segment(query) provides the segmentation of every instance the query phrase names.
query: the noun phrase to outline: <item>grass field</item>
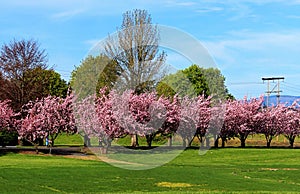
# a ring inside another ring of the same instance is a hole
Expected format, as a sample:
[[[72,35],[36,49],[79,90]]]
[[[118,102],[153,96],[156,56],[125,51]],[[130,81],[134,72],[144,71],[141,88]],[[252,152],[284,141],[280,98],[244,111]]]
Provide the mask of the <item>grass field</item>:
[[[55,145],[58,146],[82,146],[83,144],[83,140],[82,138],[79,134],[71,135],[62,134],[58,136],[58,137],[55,141]],[[254,146],[265,147],[266,145],[266,141],[264,135],[260,134],[257,134],[253,135],[249,135],[246,141],[246,146]],[[287,139],[282,135],[275,137],[274,138],[271,144],[271,147],[288,147],[289,143]],[[130,137],[129,136],[120,139],[116,142],[113,143],[116,144],[124,146],[129,146],[130,144]],[[153,146],[160,145],[161,145],[167,142],[166,137],[163,137],[159,136],[155,138],[153,142]],[[240,145],[240,141],[236,138],[227,141],[226,146],[235,147],[241,146]],[[148,145],[146,143],[146,139],[144,138],[139,137],[139,141],[140,145],[144,146]],[[294,145],[296,147],[300,147],[300,137],[296,137]],[[172,145],[182,145],[182,141],[179,136],[178,138],[177,136],[177,141],[172,143],[174,144]],[[198,143],[197,137],[194,141],[193,145],[195,146],[199,146],[199,141]],[[95,140],[91,142],[95,146],[99,145],[98,144],[97,140]],[[210,145],[213,146],[214,144],[213,139],[211,139]],[[221,146],[221,140],[218,145]]]
[[[300,189],[300,149],[284,149],[226,148],[224,149],[211,149],[204,155],[199,155],[197,149],[189,149],[183,152],[174,160],[169,163],[155,169],[137,171],[118,168],[114,167],[109,164],[96,160],[92,157],[69,158],[71,156],[59,156],[39,155],[17,154],[9,153],[0,155],[0,193],[132,193],[147,192],[170,193],[286,193],[299,193]]]

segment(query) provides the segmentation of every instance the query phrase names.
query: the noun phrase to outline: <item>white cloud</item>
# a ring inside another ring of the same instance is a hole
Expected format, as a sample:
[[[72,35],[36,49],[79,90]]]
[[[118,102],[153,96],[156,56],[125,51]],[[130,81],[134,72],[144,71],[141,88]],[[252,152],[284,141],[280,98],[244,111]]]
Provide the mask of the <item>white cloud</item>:
[[[225,9],[221,7],[207,7],[205,8],[201,8],[196,10],[196,12],[201,13],[213,12],[222,11]]]
[[[103,40],[101,39],[92,39],[84,41],[84,44],[89,45],[87,46],[93,47],[101,41]]]
[[[83,9],[79,9],[75,10],[71,10],[59,12],[52,15],[51,18],[58,20],[66,20],[71,18],[77,15],[84,13],[85,10]]]
[[[300,4],[300,0],[288,0],[290,1],[282,0],[238,0],[240,1],[232,0],[225,0],[221,1],[217,0],[208,0],[203,2],[210,3],[217,3],[222,2],[222,4],[232,4],[239,3],[244,4],[246,3],[259,5],[270,4],[276,3],[291,4]]]
[[[293,58],[297,57],[292,54],[300,53],[300,49],[298,45],[300,45],[300,31],[295,31],[277,32],[269,32],[261,33],[245,31],[241,31],[239,32],[231,32],[228,36],[220,40],[214,41],[206,41],[205,44],[215,57],[221,59],[225,61],[232,59],[232,57],[236,57],[239,55],[243,55],[245,57],[251,57],[251,54],[255,54],[256,56],[267,57],[273,57],[278,59],[280,57],[284,58],[289,56]],[[278,54],[282,54],[279,57]],[[289,58],[285,60],[290,60]],[[233,55],[231,58],[230,55]]]
[[[31,0],[22,1],[18,0],[9,0],[11,1],[6,1],[1,3],[2,6],[7,7],[5,6],[23,7],[23,8],[26,7],[45,8],[49,8],[47,9],[56,8],[62,8],[60,9],[79,7],[84,5],[84,2],[83,2],[79,0],[63,0],[65,1],[57,0],[45,0],[41,1]]]
[[[170,0],[161,0],[163,1],[158,1],[161,3],[169,7],[184,6],[188,7],[197,5],[199,3],[197,3],[193,1],[186,1]]]
[[[194,2],[188,1],[186,2],[177,2],[176,5],[181,6],[193,6],[197,4]]]
[[[290,15],[286,16],[287,18],[294,19],[300,19],[300,15]]]

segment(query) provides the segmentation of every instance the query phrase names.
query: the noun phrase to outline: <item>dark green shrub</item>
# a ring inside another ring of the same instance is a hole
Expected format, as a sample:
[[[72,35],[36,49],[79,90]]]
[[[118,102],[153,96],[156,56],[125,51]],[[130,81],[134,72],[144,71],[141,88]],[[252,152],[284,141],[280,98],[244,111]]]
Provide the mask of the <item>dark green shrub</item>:
[[[0,146],[4,147],[7,146],[13,146],[18,145],[18,133],[15,131],[2,130],[1,132],[0,130]]]

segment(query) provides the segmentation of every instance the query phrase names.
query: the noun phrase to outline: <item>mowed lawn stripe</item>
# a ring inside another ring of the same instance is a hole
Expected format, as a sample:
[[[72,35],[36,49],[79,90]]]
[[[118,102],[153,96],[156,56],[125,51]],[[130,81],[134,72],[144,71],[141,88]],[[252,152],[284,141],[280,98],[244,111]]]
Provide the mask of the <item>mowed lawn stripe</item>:
[[[137,171],[118,168],[97,160],[85,160],[60,156],[37,155],[15,154],[8,154],[0,156],[0,193],[117,193],[153,192],[164,193],[200,193],[283,193],[285,192],[294,193],[300,192],[300,150],[296,149],[250,149],[226,148],[208,150],[205,155],[199,155],[197,149],[188,149],[181,154],[174,160],[169,163],[155,169]]]

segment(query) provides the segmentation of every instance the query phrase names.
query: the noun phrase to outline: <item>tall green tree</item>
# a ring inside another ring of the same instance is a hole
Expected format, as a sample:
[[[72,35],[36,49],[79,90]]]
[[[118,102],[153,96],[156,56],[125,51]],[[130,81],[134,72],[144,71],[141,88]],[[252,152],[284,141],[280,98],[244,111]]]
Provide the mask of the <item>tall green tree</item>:
[[[191,66],[183,70],[182,72],[188,79],[191,83],[194,91],[197,96],[204,94],[206,96],[208,96],[210,93],[208,84],[203,69],[199,67],[200,66],[194,64],[194,65]]]
[[[202,70],[208,86],[209,88],[209,95],[211,95],[214,97],[212,98],[225,99],[234,99],[234,97],[229,93],[227,88],[225,84],[225,78],[222,74],[220,70],[216,68],[201,68]]]
[[[36,98],[40,98],[48,96],[48,95],[60,97],[66,97],[68,88],[68,83],[67,85],[66,81],[61,78],[60,74],[51,69],[50,70],[37,67],[37,68],[30,70],[26,71],[25,74],[25,83],[28,87],[32,88],[31,97],[31,99],[35,100]]]
[[[163,95],[165,97],[171,97],[177,94],[181,97],[185,96],[189,96],[191,97],[199,95],[197,94],[196,94],[193,86],[191,82],[188,78],[183,72],[184,71],[180,70],[173,74],[170,74],[166,76],[157,84],[156,89],[157,92],[159,96]]]
[[[206,96],[210,95],[209,94],[209,90],[202,69],[196,65],[193,65],[185,69],[177,71],[176,73],[165,76],[159,84],[158,82],[156,89],[158,93],[158,95],[162,95],[168,97],[168,96],[172,96],[176,93],[180,96],[188,96],[193,97],[198,96],[203,94]]]
[[[116,69],[117,67],[115,62],[106,56],[104,55],[92,56],[90,55],[82,61],[80,65],[73,70],[71,74],[70,85],[71,87],[79,98],[80,99],[93,94],[100,88],[104,86],[113,87],[113,83],[114,83],[118,74]]]
[[[195,64],[185,69],[177,71],[175,74],[171,74],[164,77],[161,82],[157,84],[156,89],[159,95],[169,96],[173,96],[177,93],[180,96],[196,96],[204,94],[206,96],[211,95],[214,99],[219,100],[223,100],[234,97],[230,94],[229,94],[226,86],[225,85],[225,77],[222,75],[220,70],[215,68],[202,68]]]
[[[49,95],[59,97],[66,97],[68,89],[69,86],[68,86],[67,82],[63,79],[62,79],[60,74],[51,69],[49,70],[45,70],[38,68],[37,68],[32,71],[36,71],[38,72],[33,74],[40,74],[35,78],[40,81],[41,85],[42,89],[41,87],[40,93],[43,93],[43,96],[47,96]],[[30,70],[29,75],[33,73]]]
[[[69,86],[67,82],[63,79],[62,79],[60,74],[54,71],[50,70],[48,70],[50,75],[48,85],[49,94],[53,96],[62,97],[66,97],[67,95],[68,90]]]
[[[96,88],[96,93],[98,94],[101,88],[106,87],[108,88],[108,91],[115,87],[115,85],[121,73],[121,69],[117,62],[114,60],[109,60],[109,61],[100,74],[98,80]]]

